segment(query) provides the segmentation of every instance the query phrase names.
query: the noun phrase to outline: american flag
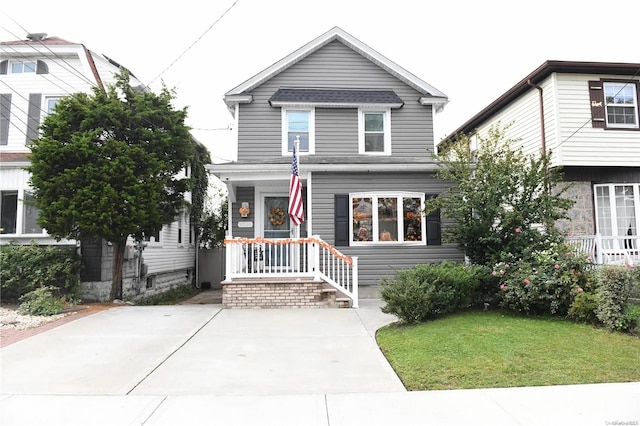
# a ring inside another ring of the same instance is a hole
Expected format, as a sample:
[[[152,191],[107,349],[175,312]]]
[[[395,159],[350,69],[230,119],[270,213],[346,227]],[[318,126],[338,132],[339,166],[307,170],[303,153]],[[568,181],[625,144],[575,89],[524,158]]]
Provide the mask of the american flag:
[[[302,185],[300,180],[298,167],[297,144],[294,144],[293,149],[293,156],[291,166],[291,173],[289,195],[289,202],[288,213],[291,220],[295,226],[299,226],[304,219],[302,195]]]

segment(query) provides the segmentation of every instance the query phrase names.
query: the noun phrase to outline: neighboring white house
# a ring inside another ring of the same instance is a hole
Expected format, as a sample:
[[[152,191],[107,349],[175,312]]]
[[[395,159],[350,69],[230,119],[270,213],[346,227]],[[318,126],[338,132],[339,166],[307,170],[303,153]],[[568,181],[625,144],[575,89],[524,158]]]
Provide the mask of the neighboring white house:
[[[108,57],[88,50],[84,45],[39,33],[28,35],[26,40],[0,42],[0,244],[18,243],[27,244],[34,240],[41,245],[54,244],[80,246],[85,267],[82,275],[84,298],[104,301],[109,295],[111,279],[111,245],[99,240],[78,242],[65,240],[57,242],[37,225],[38,209],[22,202],[30,198],[29,175],[24,169],[29,163],[29,142],[38,136],[39,124],[60,98],[82,92],[90,92],[95,87],[101,88],[114,82],[114,77],[123,67]],[[184,212],[175,222],[164,227],[158,235],[150,237],[144,250],[137,250],[132,243],[127,251],[124,269],[124,293],[127,298],[157,292],[172,285],[191,281],[194,273],[196,249],[188,213]],[[134,86],[143,86],[132,73],[130,82]]]
[[[630,63],[547,61],[449,135],[439,145],[439,149],[461,133],[470,136],[477,142],[477,135],[486,135],[487,130],[494,125],[510,125],[505,137],[521,140],[521,146],[525,155],[551,151],[553,167],[561,167],[565,180],[573,183],[569,197],[575,200],[575,206],[569,211],[570,221],[560,224],[579,241],[602,263],[627,261],[631,258],[640,259],[640,156],[640,64]]]

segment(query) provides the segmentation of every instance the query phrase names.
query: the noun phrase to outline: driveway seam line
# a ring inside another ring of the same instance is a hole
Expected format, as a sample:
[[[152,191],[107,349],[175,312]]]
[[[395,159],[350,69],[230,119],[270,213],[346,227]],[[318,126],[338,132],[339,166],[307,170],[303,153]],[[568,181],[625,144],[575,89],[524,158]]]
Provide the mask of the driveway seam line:
[[[206,326],[218,316],[223,309],[219,309],[215,314],[187,338],[187,339],[171,352],[160,362],[150,371],[142,378],[130,389],[124,395],[129,395],[151,375],[173,356],[175,353],[181,349]]]

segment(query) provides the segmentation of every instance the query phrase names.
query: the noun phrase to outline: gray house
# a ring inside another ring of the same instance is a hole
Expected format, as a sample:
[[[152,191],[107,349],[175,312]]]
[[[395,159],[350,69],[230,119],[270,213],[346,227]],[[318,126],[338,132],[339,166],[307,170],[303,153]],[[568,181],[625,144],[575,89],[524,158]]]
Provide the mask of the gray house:
[[[224,99],[236,122],[238,154],[236,162],[209,165],[209,171],[227,185],[229,196],[229,230],[226,242],[226,277],[223,283],[223,303],[229,307],[294,305],[315,306],[322,304],[323,294],[338,290],[335,298],[347,297],[349,306],[358,307],[358,298],[377,297],[380,280],[400,270],[445,259],[461,260],[463,256],[453,245],[442,245],[439,213],[423,216],[424,200],[445,190],[445,183],[435,177],[436,165],[430,156],[434,147],[433,122],[435,114],[443,110],[448,100],[443,93],[342,30],[335,27],[226,93]],[[299,227],[293,226],[287,214],[293,147],[299,141],[298,167],[302,186],[304,220]],[[296,292],[297,302],[290,302]]]

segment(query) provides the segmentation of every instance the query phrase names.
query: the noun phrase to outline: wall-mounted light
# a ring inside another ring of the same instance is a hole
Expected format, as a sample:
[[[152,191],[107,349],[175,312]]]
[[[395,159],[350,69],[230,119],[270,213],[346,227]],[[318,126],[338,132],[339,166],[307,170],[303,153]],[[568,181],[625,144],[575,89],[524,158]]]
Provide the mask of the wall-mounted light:
[[[249,213],[250,213],[249,204],[248,202],[242,202],[242,204],[239,210],[240,215],[244,218],[248,217]]]

